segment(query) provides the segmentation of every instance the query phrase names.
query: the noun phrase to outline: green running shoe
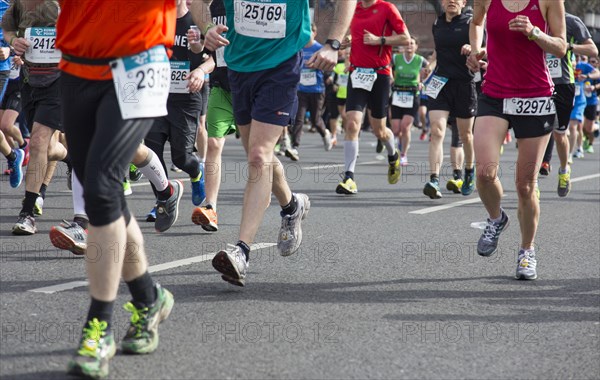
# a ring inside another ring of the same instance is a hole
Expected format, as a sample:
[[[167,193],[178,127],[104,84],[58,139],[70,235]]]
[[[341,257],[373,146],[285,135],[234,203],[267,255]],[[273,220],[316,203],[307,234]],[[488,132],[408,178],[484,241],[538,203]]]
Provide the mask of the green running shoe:
[[[83,377],[98,379],[107,377],[109,373],[109,360],[116,354],[116,345],[112,333],[106,333],[107,323],[94,318],[92,321],[88,321],[88,328],[84,327],[80,345],[76,353],[69,362],[67,370],[68,374]]]
[[[169,291],[163,288],[158,283],[155,285],[157,296],[154,306],[139,308],[131,302],[125,304],[124,309],[132,313],[130,320],[130,326],[121,344],[123,352],[134,354],[146,354],[155,351],[159,342],[158,326],[162,321],[167,319],[174,305],[174,297]]]

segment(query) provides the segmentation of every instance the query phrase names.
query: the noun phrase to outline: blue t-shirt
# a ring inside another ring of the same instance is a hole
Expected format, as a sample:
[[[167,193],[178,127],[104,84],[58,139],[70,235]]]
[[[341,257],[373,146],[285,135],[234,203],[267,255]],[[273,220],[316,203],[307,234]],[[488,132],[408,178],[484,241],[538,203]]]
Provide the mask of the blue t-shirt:
[[[592,85],[595,83],[595,80],[589,79],[585,79],[582,83],[581,93],[582,93],[588,106],[591,105],[598,105],[598,100],[596,91],[592,91],[591,93],[585,93],[585,84]],[[584,75],[587,75],[594,71],[595,69],[591,64],[584,62],[579,62],[576,67],[576,71]]]
[[[1,20],[9,6],[10,5],[8,0],[0,0],[0,20]],[[10,64],[9,59],[5,59],[7,60],[0,61],[0,71],[3,71],[10,70]],[[3,47],[8,47],[9,45],[4,39],[3,29],[0,26],[0,46]]]
[[[305,66],[307,61],[311,58],[313,54],[322,48],[321,44],[315,41],[312,46],[303,48],[303,63],[299,88],[298,92],[311,93],[324,93],[325,89],[323,75],[323,71],[308,68]]]
[[[228,30],[226,36],[230,43],[225,49],[224,57],[229,69],[239,72],[255,72],[270,69],[278,66],[298,53],[309,40],[311,32],[309,0],[224,0],[226,9]]]

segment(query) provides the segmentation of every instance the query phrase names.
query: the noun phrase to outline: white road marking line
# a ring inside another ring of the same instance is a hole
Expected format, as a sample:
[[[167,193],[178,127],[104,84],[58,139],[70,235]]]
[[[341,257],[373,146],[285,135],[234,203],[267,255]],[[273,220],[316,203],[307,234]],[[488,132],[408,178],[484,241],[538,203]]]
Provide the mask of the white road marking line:
[[[192,264],[211,260],[215,256],[217,252],[214,253],[201,255],[189,258],[173,261],[155,265],[149,267],[148,270],[151,273],[163,271]],[[31,292],[49,294],[51,294],[80,287],[84,287],[88,285],[88,281],[73,281],[67,283],[59,284],[51,286],[28,290]],[[257,243],[250,246],[253,251],[278,245],[275,243]]]
[[[471,204],[480,202],[479,196],[475,198],[462,201],[455,202],[444,205],[435,206],[409,212],[409,214],[413,214],[422,215],[434,212],[441,211],[468,204]],[[571,182],[579,182],[596,178],[600,177],[600,174],[593,174],[572,179]]]

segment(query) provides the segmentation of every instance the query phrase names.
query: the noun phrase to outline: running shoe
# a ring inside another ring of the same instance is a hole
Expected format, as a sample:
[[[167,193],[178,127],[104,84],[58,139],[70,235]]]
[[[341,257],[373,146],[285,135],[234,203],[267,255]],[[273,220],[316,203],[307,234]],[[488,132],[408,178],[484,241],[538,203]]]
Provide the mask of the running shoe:
[[[132,190],[130,181],[127,179],[126,178],[123,182],[123,187],[124,195],[127,196],[131,195],[132,194]]]
[[[219,251],[212,260],[212,264],[215,269],[222,274],[222,279],[234,285],[240,286],[244,286],[247,272],[249,264],[246,260],[246,258],[240,247],[228,244],[228,247],[224,250]]]
[[[398,155],[398,158],[393,162],[388,164],[388,183],[391,184],[395,184],[399,181],[401,173],[400,162],[400,158]]]
[[[124,338],[121,343],[121,347],[123,352],[131,354],[147,354],[155,351],[159,343],[159,338],[158,327],[160,323],[168,318],[174,305],[174,298],[170,291],[163,288],[160,284],[156,283],[155,286],[157,297],[153,305],[141,307],[131,302],[125,304],[124,309],[132,314],[130,320],[130,325]]]
[[[276,155],[280,156],[284,155],[284,154],[281,148],[281,144],[279,143],[278,142],[275,146],[274,151]]]
[[[404,167],[408,166],[408,162],[407,157],[406,155],[401,155],[400,158],[400,166]]]
[[[475,188],[475,172],[473,169],[473,172],[469,173],[465,172],[463,183],[461,187],[461,193],[465,196],[471,195],[473,192]]]
[[[338,146],[337,145],[337,136],[333,136],[331,141],[332,145],[332,147]]]
[[[574,152],[573,157],[576,158],[584,158],[584,153],[582,148],[579,148]]]
[[[302,232],[301,223],[306,217],[310,209],[310,202],[309,197],[305,194],[297,193],[293,195],[296,197],[297,204],[297,208],[295,213],[291,215],[284,214],[282,210],[281,215],[282,221],[279,233],[277,246],[281,255],[284,256],[289,256],[295,253],[299,248],[302,241]]]
[[[38,196],[34,205],[34,216],[41,216],[43,213],[44,198],[42,196]]]
[[[21,148],[24,152],[24,159],[22,165],[23,166],[27,166],[30,158],[30,147],[29,143],[30,139],[28,138],[24,138],[24,140],[26,144],[23,148]]]
[[[573,163],[573,154],[569,154],[568,156],[568,160],[567,161],[569,165],[572,165]]]
[[[299,154],[297,149],[295,148],[290,148],[285,150],[285,156],[289,158],[293,161],[299,161]]]
[[[519,280],[534,280],[537,278],[536,265],[535,251],[533,249],[529,250],[520,249],[518,255],[517,266],[515,278]]]
[[[446,189],[456,194],[460,194],[463,181],[460,177],[459,179],[451,179],[447,182]]]
[[[135,182],[139,181],[143,176],[143,173],[138,169],[136,165],[132,164],[130,164],[129,169],[129,177],[130,181]]]
[[[594,149],[592,145],[588,143],[587,147],[584,148],[585,153],[592,154],[594,153]]]
[[[428,196],[431,199],[438,199],[442,198],[442,195],[439,186],[439,182],[435,181],[430,181],[425,184],[423,191],[424,195]]]
[[[336,188],[336,193],[341,194],[348,194],[348,195],[357,193],[357,186],[355,182],[352,178],[346,178],[338,184]]]
[[[72,190],[72,168],[70,168],[68,167],[66,171],[67,181],[67,186],[68,190]]]
[[[508,227],[509,223],[509,218],[507,214],[501,209],[501,218],[500,222],[494,222],[488,218],[486,226],[483,233],[478,242],[477,249],[479,255],[484,256],[489,256],[495,253],[497,250],[498,243],[500,234]]]
[[[35,225],[35,221],[34,217],[29,215],[25,213],[21,213],[16,223],[12,229],[12,235],[32,235],[36,233],[37,229]]]
[[[9,179],[10,181],[10,185],[13,189],[19,187],[22,182],[23,178],[22,164],[25,156],[25,153],[20,149],[15,149],[15,160],[8,161],[8,166],[11,170]]]
[[[178,217],[178,211],[179,203],[182,197],[183,191],[183,184],[178,180],[169,181],[172,188],[172,195],[166,200],[157,200],[156,209],[156,215],[155,228],[157,232],[165,232],[175,223]]]
[[[192,201],[195,206],[199,206],[205,200],[206,196],[205,190],[204,167],[204,163],[200,163],[200,172],[197,178],[190,179],[192,191]]]
[[[156,220],[156,212],[157,208],[155,205],[150,212],[146,215],[146,222],[155,222]]]
[[[76,255],[84,255],[87,247],[87,230],[83,229],[80,225],[74,222],[69,222],[65,220],[59,225],[52,227],[49,233],[50,239],[53,245],[57,248],[69,251]]]
[[[539,170],[539,174],[542,176],[547,176],[550,174],[551,170],[551,166],[549,162],[542,162],[541,166]]]
[[[194,224],[201,226],[204,231],[214,232],[218,231],[218,220],[216,211],[212,208],[202,207],[196,207],[192,214],[192,220]]]
[[[172,171],[178,173],[183,171],[172,163],[170,169]]]
[[[571,169],[572,168],[568,167],[566,172],[561,174],[559,170],[558,180],[559,180],[557,191],[559,197],[565,197],[569,194],[571,187],[571,181],[570,179]]]
[[[326,129],[325,131],[325,135],[323,138],[323,142],[325,150],[325,151],[329,151],[332,149],[333,145],[332,140],[332,136],[330,131]]]
[[[383,143],[378,139],[377,138],[376,153],[382,153],[382,150],[383,152],[384,147]]]
[[[71,375],[96,379],[104,378],[108,376],[109,372],[109,360],[116,354],[116,346],[112,332],[106,333],[107,325],[106,321],[99,321],[95,317],[92,321],[88,321],[88,327],[84,327],[78,350],[68,363],[67,372]]]
[[[421,133],[419,139],[421,141],[425,141],[427,137],[427,133],[424,131],[422,132]]]

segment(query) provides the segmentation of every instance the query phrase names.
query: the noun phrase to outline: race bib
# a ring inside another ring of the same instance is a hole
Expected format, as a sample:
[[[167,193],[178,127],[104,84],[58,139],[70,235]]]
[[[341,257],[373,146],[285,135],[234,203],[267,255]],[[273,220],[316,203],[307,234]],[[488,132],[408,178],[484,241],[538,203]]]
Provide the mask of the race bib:
[[[510,98],[504,99],[503,109],[503,113],[508,115],[527,116],[541,116],[552,115],[556,113],[554,102],[551,97],[539,97],[535,98]]]
[[[301,73],[300,85],[305,86],[313,86],[317,85],[317,73],[315,70],[311,70],[303,69]]]
[[[27,61],[34,63],[59,63],[61,56],[61,52],[55,47],[56,37],[56,28],[52,27],[32,27],[26,29],[24,38],[31,44],[27,49],[24,55]]]
[[[110,62],[116,92],[121,113],[123,119],[146,118],[165,116],[167,112],[166,105],[169,93],[170,81],[170,63],[164,46],[160,45],[138,54],[114,60]]]
[[[352,88],[357,89],[363,89],[370,92],[372,89],[375,82],[377,78],[377,74],[374,69],[362,68],[356,68],[351,74],[350,76],[352,80]]]
[[[9,57],[10,68],[9,79],[11,80],[16,79],[19,77],[20,73],[20,66],[15,65],[14,60],[14,56],[10,56],[12,57]]]
[[[224,58],[224,51],[225,47],[220,47],[215,51],[216,59],[216,66],[219,67],[227,67],[227,64]]]
[[[473,79],[475,83],[478,83],[482,81],[482,76],[481,71],[478,71],[474,73],[474,79]]]
[[[581,87],[578,85],[576,85],[575,88],[575,97],[577,97],[581,95]]]
[[[286,10],[287,2],[274,3],[255,0],[234,0],[234,20],[235,30],[238,34],[251,37],[266,39],[279,39],[286,37]]]
[[[348,75],[344,74],[339,74],[341,75],[338,75],[336,84],[340,87],[347,87],[348,83]]]
[[[562,76],[562,72],[561,59],[549,54],[546,58],[546,63],[552,78],[561,78]]]
[[[190,61],[170,61],[171,79],[169,93],[189,93],[188,84],[187,77],[190,73]]]
[[[392,105],[401,108],[412,108],[414,104],[414,95],[412,92],[398,91],[394,91],[392,97]]]
[[[448,81],[448,78],[443,77],[434,75],[426,85],[425,89],[424,94],[434,99],[436,99],[439,94],[445,85]]]

